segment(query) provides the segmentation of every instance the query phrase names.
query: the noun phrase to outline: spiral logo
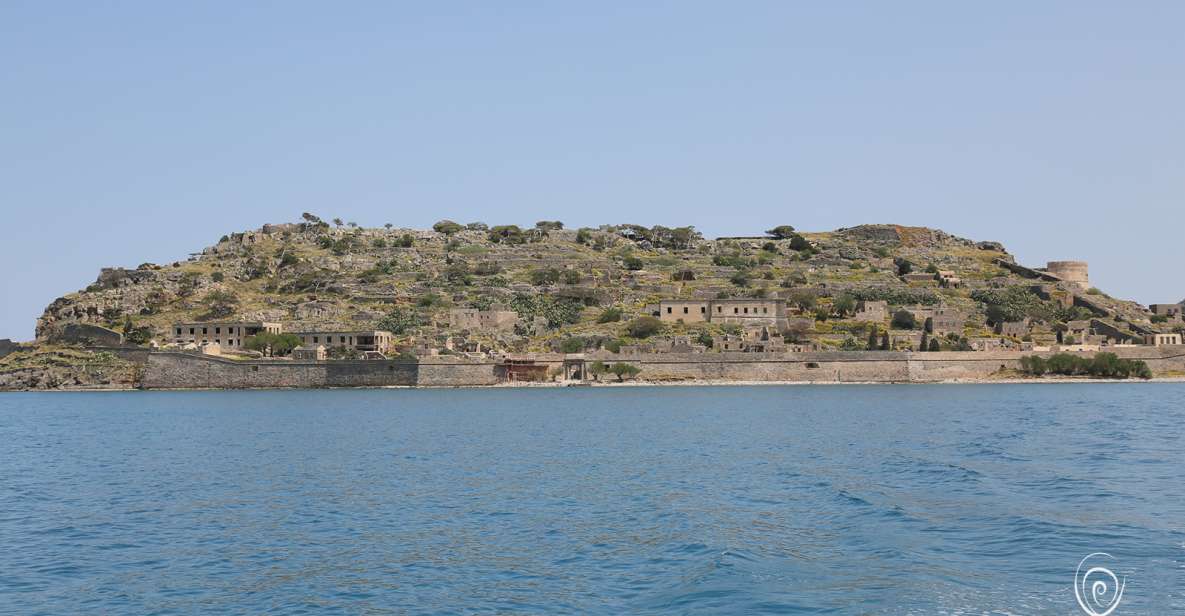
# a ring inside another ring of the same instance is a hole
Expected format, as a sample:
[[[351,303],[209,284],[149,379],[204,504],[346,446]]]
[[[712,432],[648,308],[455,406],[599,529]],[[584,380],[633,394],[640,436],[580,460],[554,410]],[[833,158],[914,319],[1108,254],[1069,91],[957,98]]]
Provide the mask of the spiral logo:
[[[1117,608],[1121,600],[1126,582],[1126,577],[1122,581],[1109,569],[1099,566],[1088,566],[1087,561],[1095,557],[1102,557],[1113,559],[1109,554],[1098,552],[1084,557],[1076,569],[1074,589],[1077,601],[1084,612],[1090,616],[1108,616]]]

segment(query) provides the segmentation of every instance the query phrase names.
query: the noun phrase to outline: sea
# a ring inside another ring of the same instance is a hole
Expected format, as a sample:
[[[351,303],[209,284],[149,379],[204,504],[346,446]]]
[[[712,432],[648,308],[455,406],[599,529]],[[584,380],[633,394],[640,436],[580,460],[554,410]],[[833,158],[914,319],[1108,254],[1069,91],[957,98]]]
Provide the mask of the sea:
[[[318,390],[298,391],[0,393],[0,614],[522,614],[1185,615],[1185,383],[1083,384],[888,385]]]

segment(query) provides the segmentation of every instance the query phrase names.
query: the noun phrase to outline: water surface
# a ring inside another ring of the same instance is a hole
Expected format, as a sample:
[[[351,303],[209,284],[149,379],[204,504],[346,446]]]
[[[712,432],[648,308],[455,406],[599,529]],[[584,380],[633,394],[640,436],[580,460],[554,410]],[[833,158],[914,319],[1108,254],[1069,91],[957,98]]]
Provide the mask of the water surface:
[[[995,385],[201,392],[4,394],[0,402],[0,614],[440,614],[455,613],[712,614],[1077,614],[1072,577],[1081,557],[1102,550],[1128,583],[1117,614],[1185,614],[1185,454],[1185,384]]]

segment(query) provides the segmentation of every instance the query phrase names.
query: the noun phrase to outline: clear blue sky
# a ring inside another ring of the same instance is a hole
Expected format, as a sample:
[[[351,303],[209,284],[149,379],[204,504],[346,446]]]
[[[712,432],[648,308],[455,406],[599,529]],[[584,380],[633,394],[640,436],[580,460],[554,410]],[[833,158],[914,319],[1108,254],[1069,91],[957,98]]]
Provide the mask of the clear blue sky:
[[[1094,281],[1106,291],[1148,303],[1185,298],[1185,207],[1185,2],[1045,2],[737,2],[346,2],[6,2],[0,3],[0,206],[3,220],[0,337],[28,339],[45,304],[94,280],[101,266],[175,261],[233,231],[297,219],[302,210],[372,225],[426,226],[441,218],[519,224],[558,218],[572,226],[617,223],[694,225],[709,235],[753,233],[780,223],[814,231],[877,221],[932,226],[971,238],[1001,240],[1024,263],[1087,258]]]

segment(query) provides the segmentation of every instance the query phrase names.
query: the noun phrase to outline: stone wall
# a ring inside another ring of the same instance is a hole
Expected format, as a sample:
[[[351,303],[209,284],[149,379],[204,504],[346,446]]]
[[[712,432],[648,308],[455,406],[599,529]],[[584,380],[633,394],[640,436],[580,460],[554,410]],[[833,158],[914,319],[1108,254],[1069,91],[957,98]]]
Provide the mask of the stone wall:
[[[846,382],[917,383],[988,378],[1002,369],[1018,370],[1022,356],[1034,354],[1019,351],[914,353],[908,352],[875,351],[867,352],[742,353],[603,355],[589,356],[586,361],[625,362],[640,367],[639,381],[670,382],[699,380],[769,382],[781,381],[842,383]],[[155,352],[149,355],[143,383],[145,388],[249,388],[272,387],[311,388],[365,386],[480,386],[500,383],[498,363],[493,360],[471,361],[449,358],[428,358],[417,363],[390,361],[342,361],[316,362],[260,360],[240,361],[180,352]],[[1156,376],[1185,374],[1185,346],[1169,347],[1108,347],[1120,357],[1144,360]],[[561,372],[564,356],[556,354],[536,355],[536,364],[546,366],[554,373]],[[611,374],[601,380],[614,381]],[[1093,358],[1093,351],[1082,355]]]
[[[47,340],[54,343],[79,344],[91,346],[101,345],[112,346],[118,346],[123,344],[123,335],[118,332],[101,326],[84,323],[68,323],[50,328],[46,335]]]

